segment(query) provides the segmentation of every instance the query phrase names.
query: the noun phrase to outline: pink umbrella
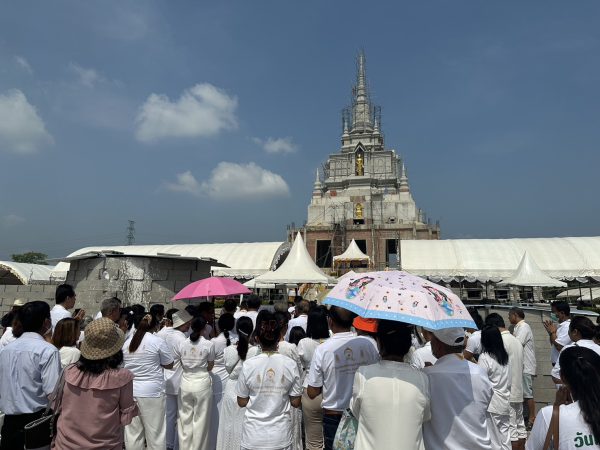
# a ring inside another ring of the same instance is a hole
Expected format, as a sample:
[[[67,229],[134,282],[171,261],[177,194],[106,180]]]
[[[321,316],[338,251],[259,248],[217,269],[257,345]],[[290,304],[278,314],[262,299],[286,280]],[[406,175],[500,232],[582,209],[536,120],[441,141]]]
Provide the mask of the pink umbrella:
[[[217,297],[244,294],[250,294],[252,291],[237,281],[229,278],[211,277],[196,281],[186,286],[173,297],[172,301],[184,299],[190,299],[202,297]]]

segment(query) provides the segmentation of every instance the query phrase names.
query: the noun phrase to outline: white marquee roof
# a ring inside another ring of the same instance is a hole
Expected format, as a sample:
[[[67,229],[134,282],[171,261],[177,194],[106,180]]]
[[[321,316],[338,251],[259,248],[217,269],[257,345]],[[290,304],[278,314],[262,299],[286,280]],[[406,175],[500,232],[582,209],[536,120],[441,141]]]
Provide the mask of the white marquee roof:
[[[51,274],[54,269],[54,266],[47,265],[20,263],[9,261],[0,261],[0,284],[8,284],[10,278],[16,278],[20,283],[25,285],[31,282],[46,282],[50,281]]]
[[[551,278],[542,271],[530,255],[525,251],[518,268],[513,276],[502,280],[503,285],[547,287],[567,287],[567,283]]]
[[[570,280],[579,277],[600,277],[600,237],[566,237],[563,238],[483,239],[429,240],[404,240],[400,242],[401,247],[402,269],[417,275],[441,279],[464,278],[482,281],[490,280],[497,281],[512,276],[517,268],[524,253],[527,252],[537,263],[540,269],[547,275],[553,278]]]
[[[300,233],[298,233],[290,251],[286,259],[277,270],[266,273],[255,278],[256,282],[264,283],[285,284],[324,283],[329,283],[330,280],[314,262],[308,252]]]
[[[356,243],[353,238],[348,247],[342,254],[333,257],[334,262],[360,261],[369,261],[370,257],[362,252]]]
[[[226,276],[246,278],[251,278],[268,271],[276,264],[286,244],[282,242],[258,242],[256,243],[191,244],[171,245],[142,245],[120,246],[99,246],[82,248],[67,256],[71,257],[91,252],[114,251],[121,252],[128,255],[151,256],[159,255],[164,256],[173,255],[185,257],[211,258],[229,267],[214,267],[213,274],[217,276]],[[61,262],[56,267],[55,271],[57,275],[66,273],[69,268],[69,263]]]

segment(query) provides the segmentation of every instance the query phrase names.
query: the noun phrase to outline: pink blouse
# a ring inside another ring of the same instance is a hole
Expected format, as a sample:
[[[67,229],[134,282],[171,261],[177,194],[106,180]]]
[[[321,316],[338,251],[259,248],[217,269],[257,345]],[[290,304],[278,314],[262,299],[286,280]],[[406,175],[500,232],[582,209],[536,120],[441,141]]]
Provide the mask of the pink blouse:
[[[57,434],[53,448],[62,450],[99,449],[121,450],[123,446],[122,435],[122,427],[129,424],[139,412],[133,397],[133,381],[134,375],[127,369],[114,369],[108,370],[98,375],[80,371],[76,366],[70,366],[65,369],[65,383],[62,402],[62,409],[57,422]]]

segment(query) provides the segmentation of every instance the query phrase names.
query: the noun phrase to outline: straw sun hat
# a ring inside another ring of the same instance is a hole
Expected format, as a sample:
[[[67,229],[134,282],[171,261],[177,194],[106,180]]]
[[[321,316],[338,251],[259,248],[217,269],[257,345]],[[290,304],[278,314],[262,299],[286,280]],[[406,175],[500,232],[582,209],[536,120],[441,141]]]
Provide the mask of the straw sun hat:
[[[89,360],[98,360],[110,357],[118,352],[123,346],[125,339],[123,332],[119,329],[111,319],[104,317],[90,323],[85,330],[83,342],[80,349],[82,356]]]

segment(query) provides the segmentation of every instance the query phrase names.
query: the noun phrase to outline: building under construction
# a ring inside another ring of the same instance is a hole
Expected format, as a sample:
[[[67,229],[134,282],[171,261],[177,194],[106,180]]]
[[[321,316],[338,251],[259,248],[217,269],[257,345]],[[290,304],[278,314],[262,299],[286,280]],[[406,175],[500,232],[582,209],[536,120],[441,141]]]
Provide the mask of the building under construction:
[[[378,270],[388,267],[398,267],[401,260],[399,240],[408,239],[440,239],[440,223],[430,224],[422,210],[417,207],[410,190],[406,168],[402,159],[393,149],[386,149],[381,128],[381,108],[371,104],[366,76],[365,57],[362,53],[358,55],[356,84],[353,89],[351,106],[343,110],[341,148],[338,153],[331,154],[322,169],[322,173],[317,169],[306,225],[302,228],[308,250],[319,266],[326,269],[332,267],[333,257],[342,253],[354,238],[361,250],[370,257],[371,267]],[[290,238],[297,229],[292,225],[289,230]]]

